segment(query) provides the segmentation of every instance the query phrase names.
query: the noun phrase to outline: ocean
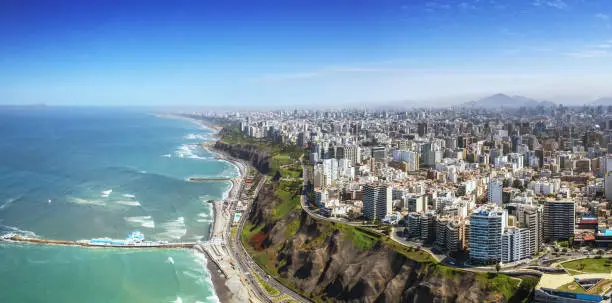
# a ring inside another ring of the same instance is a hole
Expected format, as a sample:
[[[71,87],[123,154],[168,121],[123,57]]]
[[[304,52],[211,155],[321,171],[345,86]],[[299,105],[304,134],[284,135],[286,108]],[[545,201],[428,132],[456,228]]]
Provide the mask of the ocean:
[[[44,108],[38,109],[0,111],[0,233],[15,232],[30,236],[52,239],[76,240],[100,237],[125,238],[130,231],[141,230],[149,240],[164,240],[173,242],[207,240],[213,218],[213,209],[205,200],[223,198],[232,184],[226,181],[197,183],[185,181],[190,177],[233,177],[238,175],[237,169],[229,163],[215,159],[214,155],[201,149],[197,143],[213,139],[211,131],[189,121],[156,117],[149,113],[107,108]],[[7,243],[0,244],[0,302],[218,302],[203,256],[189,250],[131,250],[51,246]]]

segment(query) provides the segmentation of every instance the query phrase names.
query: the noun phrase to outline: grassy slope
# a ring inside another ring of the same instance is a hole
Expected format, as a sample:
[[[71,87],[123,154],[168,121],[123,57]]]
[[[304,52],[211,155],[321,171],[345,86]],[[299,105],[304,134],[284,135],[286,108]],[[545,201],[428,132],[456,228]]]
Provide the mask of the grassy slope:
[[[288,147],[246,137],[238,130],[234,128],[232,132],[222,137],[223,141],[232,144],[252,144],[263,150],[267,150],[273,153],[269,175],[274,176],[278,171],[282,178],[292,178],[297,180],[278,180],[278,186],[275,193],[280,203],[274,208],[272,217],[268,221],[281,220],[290,214],[301,212],[300,202],[301,184],[299,165],[296,163],[304,149],[293,147]],[[379,243],[418,262],[426,263],[433,267],[435,274],[450,278],[463,273],[459,270],[436,263],[430,255],[424,251],[403,246],[382,235],[363,228],[328,222],[320,222],[323,231],[320,235],[309,242],[309,246],[317,247],[323,244],[327,237],[336,231],[341,232],[356,248],[364,250],[370,249]],[[299,291],[288,279],[281,278],[278,274],[278,269],[285,265],[281,263],[276,264],[276,256],[264,251],[258,251],[254,249],[252,239],[262,233],[265,223],[257,226],[245,224],[241,237],[244,246],[253,257],[253,258],[266,272],[294,290]],[[477,281],[482,284],[485,289],[502,293],[507,300],[518,291],[528,292],[537,284],[537,280],[531,282],[531,277],[524,279],[519,288],[520,280],[503,275],[497,275],[477,273]],[[293,220],[286,222],[287,229],[286,236],[290,237],[296,233],[300,226],[299,216],[294,216]],[[321,298],[314,298],[317,302]]]

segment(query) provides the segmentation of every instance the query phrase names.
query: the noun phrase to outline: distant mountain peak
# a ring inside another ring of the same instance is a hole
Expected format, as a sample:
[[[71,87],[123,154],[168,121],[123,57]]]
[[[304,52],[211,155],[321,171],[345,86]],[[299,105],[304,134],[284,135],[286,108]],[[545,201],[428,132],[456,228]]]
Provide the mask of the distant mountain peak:
[[[597,99],[592,102],[592,105],[612,105],[612,97],[602,97]]]

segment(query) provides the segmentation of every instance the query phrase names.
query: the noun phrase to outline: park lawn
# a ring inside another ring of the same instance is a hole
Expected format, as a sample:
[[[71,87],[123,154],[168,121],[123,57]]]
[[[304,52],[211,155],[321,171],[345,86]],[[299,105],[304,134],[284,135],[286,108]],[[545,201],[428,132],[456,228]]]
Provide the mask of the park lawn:
[[[558,288],[558,290],[573,292],[578,293],[587,293],[577,282],[573,281],[572,282],[565,284]]]
[[[612,260],[608,258],[586,258],[562,263],[563,267],[569,270],[591,273],[610,273],[612,270]]]

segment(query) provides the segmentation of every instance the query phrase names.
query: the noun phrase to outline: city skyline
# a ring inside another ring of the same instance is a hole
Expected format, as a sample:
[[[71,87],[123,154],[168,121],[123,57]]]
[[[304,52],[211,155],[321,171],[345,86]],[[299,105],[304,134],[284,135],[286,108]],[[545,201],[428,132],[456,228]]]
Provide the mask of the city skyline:
[[[216,3],[141,1],[89,4],[76,1],[6,1],[0,4],[0,70],[0,104],[98,105],[207,106],[278,106],[386,104],[401,102],[442,106],[461,103],[498,93],[515,94],[567,104],[582,104],[612,94],[609,84],[612,78],[607,71],[612,70],[612,4],[608,1],[546,0],[504,2],[479,0],[459,1],[310,2],[305,3],[270,1],[254,3],[239,1]]]

